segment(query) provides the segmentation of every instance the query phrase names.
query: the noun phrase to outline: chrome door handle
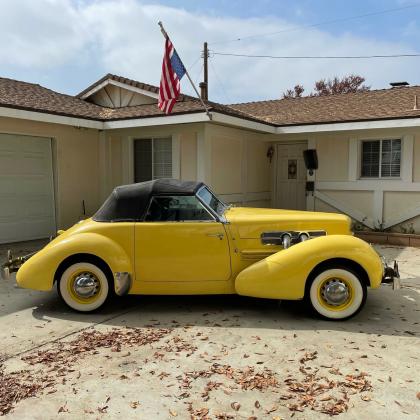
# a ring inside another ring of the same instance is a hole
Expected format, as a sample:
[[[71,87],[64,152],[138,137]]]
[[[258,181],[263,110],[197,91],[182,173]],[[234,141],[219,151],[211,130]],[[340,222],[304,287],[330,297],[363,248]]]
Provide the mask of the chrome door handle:
[[[224,233],[217,233],[213,234],[207,234],[208,237],[215,237],[220,239],[221,241],[224,237]]]

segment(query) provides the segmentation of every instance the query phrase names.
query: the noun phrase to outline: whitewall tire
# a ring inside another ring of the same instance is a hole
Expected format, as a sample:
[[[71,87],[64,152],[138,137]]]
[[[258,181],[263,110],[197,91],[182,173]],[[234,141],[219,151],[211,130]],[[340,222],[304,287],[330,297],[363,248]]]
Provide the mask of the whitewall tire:
[[[65,303],[71,308],[77,311],[84,312],[90,312],[95,310],[102,306],[106,301],[110,293],[109,283],[106,275],[103,270],[94,264],[85,262],[79,262],[71,265],[65,270],[58,281],[58,293]]]
[[[331,320],[342,320],[347,319],[355,315],[361,310],[365,303],[367,295],[367,290],[366,286],[356,273],[344,267],[338,268],[328,268],[319,273],[314,277],[307,290],[307,301],[315,312],[322,317]]]

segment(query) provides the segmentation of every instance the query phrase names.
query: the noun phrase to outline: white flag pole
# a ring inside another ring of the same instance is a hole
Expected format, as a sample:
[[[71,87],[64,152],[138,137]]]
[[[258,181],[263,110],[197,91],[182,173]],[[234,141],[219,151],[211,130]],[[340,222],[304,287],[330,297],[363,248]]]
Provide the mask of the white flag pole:
[[[211,115],[207,106],[204,102],[188,72],[184,65],[185,73],[185,74],[190,82],[197,96],[206,112],[206,113],[210,120],[212,120],[212,115]],[[160,25],[161,31],[162,33],[165,38],[165,39],[169,39],[169,37],[163,26],[163,24],[160,20],[158,23],[159,27]]]

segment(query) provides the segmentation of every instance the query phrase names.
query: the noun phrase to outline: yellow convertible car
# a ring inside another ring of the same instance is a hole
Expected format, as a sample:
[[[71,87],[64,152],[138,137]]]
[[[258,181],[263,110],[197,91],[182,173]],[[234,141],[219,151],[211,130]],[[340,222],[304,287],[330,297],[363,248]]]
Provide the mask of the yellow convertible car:
[[[102,306],[111,295],[138,294],[144,295],[183,294],[235,294],[263,298],[294,300],[305,299],[313,310],[322,317],[335,320],[348,318],[360,311],[366,300],[368,287],[377,288],[383,282],[398,282],[398,266],[387,267],[370,245],[352,235],[350,218],[337,214],[269,209],[230,207],[218,199],[206,185],[200,182],[185,182],[169,179],[161,179],[116,188],[94,216],[78,223],[66,231],[59,231],[58,236],[41,250],[31,255],[14,258],[10,253],[2,268],[3,278],[15,271],[18,287],[49,291],[56,282],[58,293],[67,305],[77,311],[90,312]]]

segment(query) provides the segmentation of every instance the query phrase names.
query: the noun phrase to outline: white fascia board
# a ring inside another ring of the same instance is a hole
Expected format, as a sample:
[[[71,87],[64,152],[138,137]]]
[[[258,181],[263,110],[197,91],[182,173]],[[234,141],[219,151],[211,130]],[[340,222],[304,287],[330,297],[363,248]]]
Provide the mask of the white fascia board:
[[[110,79],[108,79],[91,89],[82,96],[81,95],[81,99],[85,99],[91,96],[103,88],[110,84],[121,88],[141,94],[156,99],[158,99],[158,94],[130,85]]]
[[[373,121],[351,122],[335,123],[317,124],[276,127],[276,134],[287,134],[312,133],[323,132],[344,131],[391,128],[399,128],[416,127],[420,126],[420,118],[407,118],[405,119],[377,120]]]
[[[276,127],[266,124],[254,121],[232,116],[220,113],[215,112],[211,112],[212,118],[212,122],[215,122],[223,124],[251,130],[265,133],[276,134]]]
[[[5,117],[30,120],[41,122],[68,125],[78,127],[90,128],[95,129],[101,130],[104,128],[104,124],[100,121],[86,119],[73,117],[63,116],[47,113],[37,112],[11,108],[5,107],[0,107],[0,117]]]
[[[109,80],[108,79],[106,80],[94,87],[88,91],[82,96],[81,95],[80,99],[85,99],[89,97],[109,84]]]
[[[199,113],[176,115],[162,116],[158,117],[140,118],[129,119],[112,121],[104,121],[104,129],[117,129],[138,127],[157,126],[162,125],[181,124],[203,122],[209,122],[208,116],[204,113]]]
[[[206,113],[202,112],[203,113],[194,113],[178,115],[144,118],[140,118],[112,121],[105,121],[104,126],[105,129],[116,129],[138,127],[164,125],[203,122],[214,122],[226,125],[234,126],[239,128],[243,128],[255,131],[267,133],[275,133],[275,127],[260,123],[215,112],[210,112],[212,119],[210,120]]]

